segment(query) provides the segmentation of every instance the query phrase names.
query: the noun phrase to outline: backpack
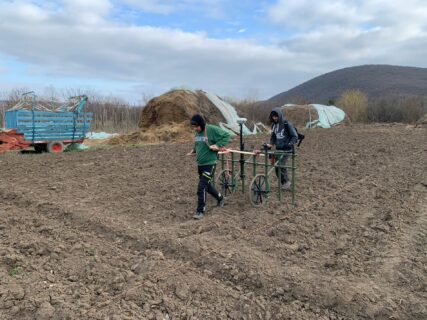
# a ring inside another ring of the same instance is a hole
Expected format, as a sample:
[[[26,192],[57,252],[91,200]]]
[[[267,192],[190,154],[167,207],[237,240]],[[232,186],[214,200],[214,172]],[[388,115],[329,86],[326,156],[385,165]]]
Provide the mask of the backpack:
[[[297,147],[301,147],[300,146],[305,137],[305,135],[298,132],[297,128],[294,125],[294,128],[297,134]],[[289,126],[288,121],[285,121],[284,123],[287,131],[289,135]]]

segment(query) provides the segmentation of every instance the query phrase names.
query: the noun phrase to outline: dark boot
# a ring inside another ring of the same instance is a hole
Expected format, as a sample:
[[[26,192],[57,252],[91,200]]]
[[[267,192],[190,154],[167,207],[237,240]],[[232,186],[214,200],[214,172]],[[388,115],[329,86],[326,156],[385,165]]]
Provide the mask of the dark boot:
[[[223,207],[225,202],[225,197],[221,195],[220,195],[219,199],[217,201],[217,207]]]

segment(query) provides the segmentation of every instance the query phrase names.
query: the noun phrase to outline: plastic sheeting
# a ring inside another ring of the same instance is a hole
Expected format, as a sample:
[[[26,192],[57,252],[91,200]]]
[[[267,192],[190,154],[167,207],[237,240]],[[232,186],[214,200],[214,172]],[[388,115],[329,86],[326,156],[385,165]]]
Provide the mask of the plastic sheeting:
[[[86,134],[86,138],[89,139],[97,140],[98,139],[107,139],[118,136],[120,135],[116,133],[112,134],[104,132],[89,132]]]
[[[235,108],[230,104],[226,102],[221,99],[216,95],[212,93],[204,92],[207,98],[216,106],[223,116],[228,123],[219,123],[220,127],[234,134],[239,133],[240,131],[240,126],[237,121],[240,119]],[[253,132],[248,129],[246,125],[243,124],[243,134],[246,135],[256,134],[256,126]]]
[[[258,132],[269,132],[270,130],[270,128],[265,125],[261,122],[258,122],[254,124],[254,128],[252,134],[258,134]]]
[[[226,102],[216,95],[216,94],[200,90],[207,97],[210,102],[216,106],[216,107],[221,113],[226,121],[226,123],[221,122],[217,125],[227,131],[232,135],[240,134],[240,126],[237,121],[241,119],[238,115],[236,109],[230,104]],[[257,134],[258,131],[263,131],[265,127],[263,124],[257,123],[254,127],[254,131],[250,131],[248,127],[243,124],[242,130],[243,135],[248,135]],[[196,94],[196,91],[188,88],[176,88],[175,90],[181,90]],[[258,125],[258,130],[256,129]]]
[[[330,128],[335,125],[341,122],[345,119],[345,112],[337,107],[331,105],[329,106],[317,104],[310,104],[309,106],[315,109],[318,115],[318,119],[312,121],[308,120],[306,124],[306,128],[312,128],[316,127],[325,128]],[[282,107],[284,108],[289,107],[295,107],[295,104],[287,104]]]
[[[328,106],[317,104],[311,104],[312,107],[315,108],[318,113],[319,119],[315,121],[309,122],[306,125],[306,127],[314,127],[329,128],[332,126],[341,122],[345,119],[345,115],[344,111],[334,106]]]
[[[89,149],[90,147],[82,143],[71,143],[70,146],[69,144],[65,150],[67,152],[79,151],[83,151]]]

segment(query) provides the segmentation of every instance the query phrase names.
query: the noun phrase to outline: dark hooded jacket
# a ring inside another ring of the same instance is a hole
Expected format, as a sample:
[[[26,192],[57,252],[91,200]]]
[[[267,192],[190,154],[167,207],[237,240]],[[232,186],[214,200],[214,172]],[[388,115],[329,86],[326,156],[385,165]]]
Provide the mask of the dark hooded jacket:
[[[271,113],[276,112],[279,118],[278,123],[274,123],[271,118],[272,118],[272,114],[270,114],[270,119],[272,122],[271,129],[271,133],[270,144],[275,145],[277,150],[292,150],[292,146],[297,142],[298,138],[297,132],[294,127],[289,121],[285,120],[283,114],[282,109],[279,107],[273,109]]]

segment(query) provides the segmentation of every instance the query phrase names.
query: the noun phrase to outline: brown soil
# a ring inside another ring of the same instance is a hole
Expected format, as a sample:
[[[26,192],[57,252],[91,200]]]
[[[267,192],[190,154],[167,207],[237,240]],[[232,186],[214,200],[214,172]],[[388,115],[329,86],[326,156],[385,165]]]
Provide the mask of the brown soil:
[[[142,147],[115,147],[110,149],[54,155],[8,153],[0,157],[0,319],[360,319],[426,319],[427,283],[427,195],[426,130],[401,125],[337,127],[329,130],[316,129],[306,132],[306,139],[298,152],[297,207],[290,206],[289,195],[280,204],[273,195],[263,208],[253,208],[239,191],[228,199],[224,208],[214,208],[211,201],[206,217],[200,221],[190,220],[195,207],[196,171],[192,158],[185,156],[192,143],[153,145]],[[259,146],[268,136],[247,139],[248,148]]]

